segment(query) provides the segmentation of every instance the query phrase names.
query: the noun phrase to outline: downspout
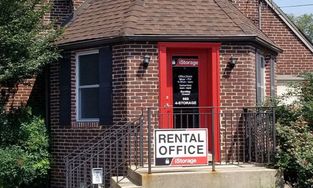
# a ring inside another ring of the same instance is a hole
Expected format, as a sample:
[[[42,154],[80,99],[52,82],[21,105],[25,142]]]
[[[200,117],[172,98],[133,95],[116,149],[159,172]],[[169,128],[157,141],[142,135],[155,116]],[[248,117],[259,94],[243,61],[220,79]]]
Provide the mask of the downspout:
[[[262,30],[262,9],[263,5],[262,0],[259,0],[258,13],[258,21],[259,29]]]

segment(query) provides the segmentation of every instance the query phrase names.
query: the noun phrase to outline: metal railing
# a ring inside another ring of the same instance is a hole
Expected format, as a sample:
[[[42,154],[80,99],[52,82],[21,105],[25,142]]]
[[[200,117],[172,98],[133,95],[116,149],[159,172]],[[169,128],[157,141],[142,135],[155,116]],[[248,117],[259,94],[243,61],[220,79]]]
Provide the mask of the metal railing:
[[[139,153],[143,151],[143,143],[138,140],[143,138],[143,121],[142,116],[126,123],[118,123],[107,129],[102,133],[65,157],[66,175],[66,188],[81,188],[98,187],[98,185],[92,185],[92,169],[97,168],[102,170],[103,178],[102,176],[103,184],[100,186],[110,187],[110,178],[116,175],[116,181],[120,181],[119,176],[125,177],[126,175],[128,165],[133,165],[137,167],[139,164],[143,164],[143,153]]]
[[[102,168],[103,172],[103,178],[106,187],[110,187],[110,178],[115,177],[117,182],[126,177],[128,168],[135,170],[140,167],[147,168],[148,173],[153,173],[152,167],[154,163],[154,130],[160,128],[191,128],[208,127],[209,145],[211,157],[208,161],[208,165],[211,165],[213,172],[216,165],[221,165],[250,163],[267,164],[272,162],[275,152],[276,138],[275,131],[275,109],[270,107],[266,108],[260,107],[238,108],[240,107],[203,107],[199,108],[149,108],[143,111],[139,117],[128,117],[129,122],[125,123],[119,123],[105,130],[105,131],[70,154],[65,158],[66,164],[66,188],[82,188],[93,187],[91,180],[91,169],[96,168]]]
[[[259,164],[270,164],[274,158],[276,145],[275,124],[275,109],[272,107],[209,107],[187,108],[173,108],[150,108],[147,113],[148,119],[147,123],[148,129],[148,153],[146,157],[148,158],[148,172],[152,173],[151,167],[154,162],[152,161],[154,153],[153,143],[153,129],[166,128],[208,128],[209,144],[209,151],[210,155],[208,163],[212,166],[212,170],[214,171],[216,165],[222,165],[250,163]]]

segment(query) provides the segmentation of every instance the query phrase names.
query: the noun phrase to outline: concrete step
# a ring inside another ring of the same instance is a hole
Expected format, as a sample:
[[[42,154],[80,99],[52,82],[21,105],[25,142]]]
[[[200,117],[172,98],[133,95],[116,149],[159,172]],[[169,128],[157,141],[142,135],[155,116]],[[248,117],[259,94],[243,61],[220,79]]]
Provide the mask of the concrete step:
[[[147,168],[140,168],[135,171],[131,169],[128,170],[128,176],[130,180],[143,188],[216,188],[270,188],[281,187],[281,177],[277,170],[254,166],[255,165],[218,165],[215,172],[212,172],[211,167],[207,166],[201,167],[152,167],[152,174],[147,174]]]
[[[111,188],[142,188],[142,186],[139,186],[133,183],[129,178],[125,177],[112,177],[111,180]],[[118,179],[118,183],[117,181]]]

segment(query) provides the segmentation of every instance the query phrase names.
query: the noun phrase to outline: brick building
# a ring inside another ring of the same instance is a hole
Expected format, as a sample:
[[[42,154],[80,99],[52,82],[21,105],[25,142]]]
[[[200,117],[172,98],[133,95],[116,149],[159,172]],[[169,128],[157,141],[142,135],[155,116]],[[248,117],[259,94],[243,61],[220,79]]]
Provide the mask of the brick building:
[[[128,122],[142,113],[142,109],[150,107],[158,108],[159,114],[174,114],[176,109],[182,107],[191,107],[196,109],[196,113],[209,113],[209,109],[203,108],[220,106],[237,109],[254,106],[264,100],[266,93],[273,93],[273,75],[265,77],[265,72],[274,72],[276,56],[282,50],[260,30],[233,5],[228,0],[208,1],[119,1],[91,1],[77,10],[65,27],[65,31],[58,44],[64,51],[63,61],[52,64],[50,70],[50,120],[53,160],[51,174],[51,187],[63,187],[65,182],[65,174],[64,157],[76,148],[87,142],[108,126],[126,118]],[[158,127],[180,127],[173,117],[163,116],[158,119]],[[218,130],[212,130],[210,123],[204,123],[204,119],[199,118],[201,122],[191,123],[193,127],[209,128],[209,133],[219,135]],[[183,77],[190,77],[192,84],[182,92],[177,79]],[[215,158],[224,159],[226,155],[216,154]],[[227,150],[227,146],[221,141],[222,151]],[[214,148],[209,140],[210,151]],[[214,150],[220,150],[219,146],[215,145]],[[214,123],[218,126],[217,118]],[[188,93],[182,96],[181,92]]]
[[[66,174],[65,157],[98,136],[114,123],[133,120],[150,106],[161,114],[172,114],[169,116],[159,117],[157,124],[162,128],[179,127],[174,117],[175,109],[183,106],[197,109],[196,113],[210,113],[211,108],[220,107],[233,112],[246,107],[252,107],[264,102],[266,96],[274,96],[276,92],[276,83],[284,86],[285,80],[294,80],[300,73],[312,69],[313,46],[272,1],[246,0],[219,0],[197,1],[193,0],[171,1],[131,0],[85,0],[66,1],[62,0],[52,0],[52,12],[46,17],[47,21],[53,19],[64,26],[65,30],[58,44],[62,50],[63,59],[49,66],[49,87],[48,115],[51,138],[52,163],[51,176],[51,187],[66,187]],[[209,140],[210,150],[218,151],[215,157],[224,161],[228,154],[227,138],[219,135],[219,129],[212,130],[213,123],[222,131],[228,129],[220,124],[218,118],[210,124],[200,118],[199,122],[192,123],[193,127],[209,128],[209,134],[216,134],[220,138],[214,146]],[[181,75],[192,78],[191,90],[185,89],[187,98],[183,97],[177,81]],[[237,133],[243,137],[245,128],[237,124],[229,134]],[[238,139],[236,146],[241,147],[244,141]],[[240,121],[234,117],[234,121]]]

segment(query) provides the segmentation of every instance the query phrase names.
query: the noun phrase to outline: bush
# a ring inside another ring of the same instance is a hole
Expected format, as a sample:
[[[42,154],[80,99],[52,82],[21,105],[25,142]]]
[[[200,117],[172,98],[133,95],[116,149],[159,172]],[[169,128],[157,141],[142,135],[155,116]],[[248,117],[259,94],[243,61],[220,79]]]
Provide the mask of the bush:
[[[48,139],[47,132],[43,119],[32,115],[30,108],[21,108],[21,109],[8,113],[2,113],[0,116],[0,121],[1,125],[0,130],[0,187],[6,188],[15,187],[24,187],[28,185],[33,185],[42,179],[44,179],[47,174],[49,167]]]
[[[276,110],[277,124],[277,138],[278,144],[276,165],[283,171],[285,181],[289,183],[294,187],[305,188],[310,188],[313,184],[313,136],[312,132],[313,128],[313,74],[304,74],[305,81],[292,85],[296,89],[288,95],[298,96],[298,100],[293,103],[288,105],[284,104],[278,105]]]
[[[283,126],[279,124],[277,127],[279,146],[278,145],[277,165],[284,173],[284,179],[295,187],[308,188],[313,184],[313,137],[306,122],[299,120],[290,126]]]

